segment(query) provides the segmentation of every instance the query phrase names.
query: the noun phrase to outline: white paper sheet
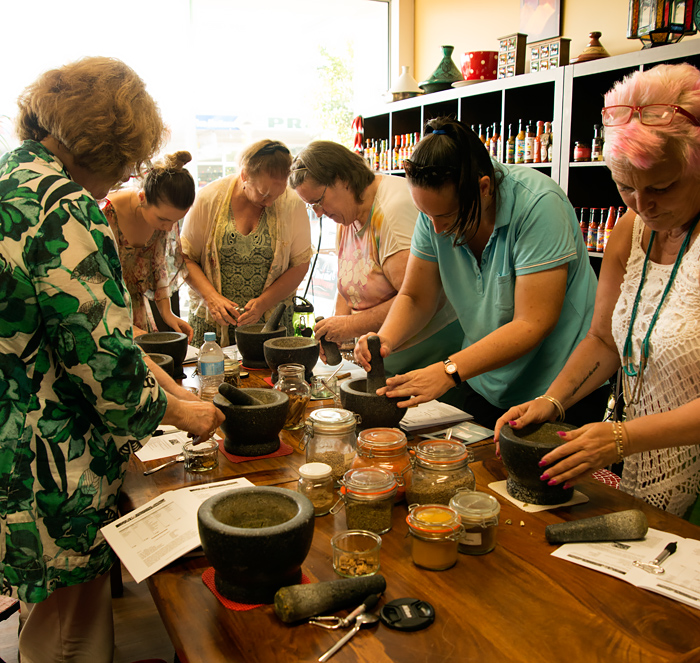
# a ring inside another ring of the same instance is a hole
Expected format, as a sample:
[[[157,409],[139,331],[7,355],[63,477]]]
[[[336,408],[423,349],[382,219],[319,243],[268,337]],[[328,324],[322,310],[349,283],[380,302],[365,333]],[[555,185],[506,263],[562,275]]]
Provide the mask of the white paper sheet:
[[[420,404],[416,407],[408,408],[403,418],[400,423],[400,427],[406,431],[413,431],[422,428],[438,425],[446,425],[472,419],[471,415],[451,405],[435,400],[429,402]]]
[[[174,432],[152,436],[148,442],[140,449],[136,453],[137,458],[143,462],[164,458],[171,457],[180,453],[185,443],[190,439],[187,432],[177,430]]]

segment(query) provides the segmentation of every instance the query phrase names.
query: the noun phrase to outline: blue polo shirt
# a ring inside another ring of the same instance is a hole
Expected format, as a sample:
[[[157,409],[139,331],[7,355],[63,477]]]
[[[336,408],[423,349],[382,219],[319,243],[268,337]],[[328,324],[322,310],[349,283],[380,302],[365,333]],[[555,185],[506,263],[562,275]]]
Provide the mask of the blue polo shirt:
[[[544,393],[558,374],[572,352],[588,331],[592,316],[597,283],[574,211],[565,194],[552,179],[532,168],[494,163],[497,184],[495,228],[478,263],[468,246],[453,247],[453,236],[437,235],[427,215],[420,214],[413,233],[411,253],[421,259],[438,263],[443,288],[457,315],[465,334],[463,349],[476,342],[513,319],[516,276],[530,274],[568,264],[567,288],[559,321],[554,330],[532,351],[507,365],[468,380],[471,387],[494,405],[504,409],[531,399]]]

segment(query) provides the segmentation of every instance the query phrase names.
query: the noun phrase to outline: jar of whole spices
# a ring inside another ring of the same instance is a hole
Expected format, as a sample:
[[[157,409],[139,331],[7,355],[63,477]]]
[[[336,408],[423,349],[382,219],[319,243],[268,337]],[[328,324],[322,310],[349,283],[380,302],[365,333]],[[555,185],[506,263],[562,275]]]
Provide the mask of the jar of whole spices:
[[[240,364],[232,359],[225,357],[224,362],[224,381],[233,386],[238,388],[240,385]]]
[[[460,491],[450,499],[450,505],[460,516],[464,529],[460,536],[458,549],[460,553],[478,555],[488,553],[494,549],[496,542],[496,532],[499,519],[500,505],[496,498],[488,494],[478,491]]]
[[[431,440],[422,442],[415,446],[415,462],[411,479],[406,486],[406,497],[408,504],[439,504],[448,505],[452,496],[460,490],[473,490],[475,485],[475,477],[468,464],[472,456],[462,443],[454,440]]]
[[[277,366],[278,380],[273,387],[285,393],[289,398],[289,407],[283,428],[287,430],[296,430],[303,427],[306,407],[310,399],[310,385],[304,380],[305,368],[302,364],[290,363]]]
[[[395,496],[397,489],[397,482],[392,472],[378,468],[358,468],[348,470],[343,477],[341,492],[344,502],[347,528],[353,530],[357,529],[382,534],[390,530]]]
[[[379,427],[363,430],[358,434],[357,443],[357,456],[354,461],[352,467],[378,467],[393,473],[396,479],[398,488],[394,501],[399,502],[405,497],[405,484],[410,481],[412,472],[411,459],[408,452],[406,435],[398,428]]]
[[[339,482],[351,467],[356,455],[356,418],[354,413],[341,408],[320,408],[311,412],[306,420],[305,431],[305,436],[302,444],[305,449],[307,463],[320,462],[328,464],[331,468],[334,481]]]
[[[307,463],[299,467],[299,471],[298,492],[306,496],[313,503],[315,516],[322,516],[328,514],[334,502],[334,482],[331,468],[327,463],[314,462],[312,463]]]
[[[413,562],[418,566],[431,570],[445,570],[454,566],[458,557],[458,539],[462,529],[460,517],[454,509],[443,505],[431,504],[412,506],[406,519],[411,537],[411,549]]]

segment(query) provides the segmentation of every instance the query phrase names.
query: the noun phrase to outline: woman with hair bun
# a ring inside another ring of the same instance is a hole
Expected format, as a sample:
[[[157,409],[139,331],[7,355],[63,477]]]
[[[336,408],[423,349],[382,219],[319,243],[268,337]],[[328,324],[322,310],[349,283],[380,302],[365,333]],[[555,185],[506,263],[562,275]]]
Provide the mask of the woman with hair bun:
[[[188,273],[180,245],[179,223],[193,204],[195,197],[195,184],[192,176],[184,167],[192,158],[188,151],[178,151],[153,164],[143,176],[141,188],[120,190],[110,194],[103,209],[117,242],[124,279],[132,299],[134,328],[144,332],[157,331],[157,326],[148,300],[154,301],[163,320],[173,330],[187,334],[188,340],[192,340],[193,330],[188,323],[174,315],[171,306],[171,297],[185,281]]]
[[[588,330],[593,310],[596,282],[573,208],[559,186],[550,178],[530,168],[501,164],[492,159],[476,134],[461,122],[441,117],[428,122],[426,134],[404,165],[412,199],[420,214],[413,233],[410,256],[403,285],[379,333],[383,357],[389,355],[432,314],[443,291],[456,312],[465,336],[461,348],[424,368],[389,378],[381,393],[402,399],[398,406],[405,407],[435,399],[465,380],[469,385],[462,407],[479,422],[491,428],[507,407],[542,394]],[[364,336],[354,351],[363,366],[369,367],[369,354]],[[608,393],[604,390],[592,398],[599,398],[601,417]]]

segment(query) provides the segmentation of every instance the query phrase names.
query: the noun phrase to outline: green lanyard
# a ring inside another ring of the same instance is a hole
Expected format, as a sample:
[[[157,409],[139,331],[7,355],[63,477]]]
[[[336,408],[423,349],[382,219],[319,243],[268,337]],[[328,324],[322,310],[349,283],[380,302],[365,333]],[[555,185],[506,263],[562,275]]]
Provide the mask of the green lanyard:
[[[677,256],[668,282],[665,288],[660,301],[655,311],[644,339],[641,346],[639,366],[635,369],[632,359],[632,337],[634,325],[648,266],[649,258],[656,233],[652,230],[645,258],[640,283],[636,294],[627,336],[623,347],[622,368],[628,383],[630,377],[639,377],[633,393],[628,395],[631,399],[625,399],[629,403],[636,403],[639,399],[644,372],[647,364],[650,351],[650,341],[651,335],[660,313],[662,307],[674,281],[684,255],[688,247],[693,232],[700,218],[699,214],[691,224]]]

